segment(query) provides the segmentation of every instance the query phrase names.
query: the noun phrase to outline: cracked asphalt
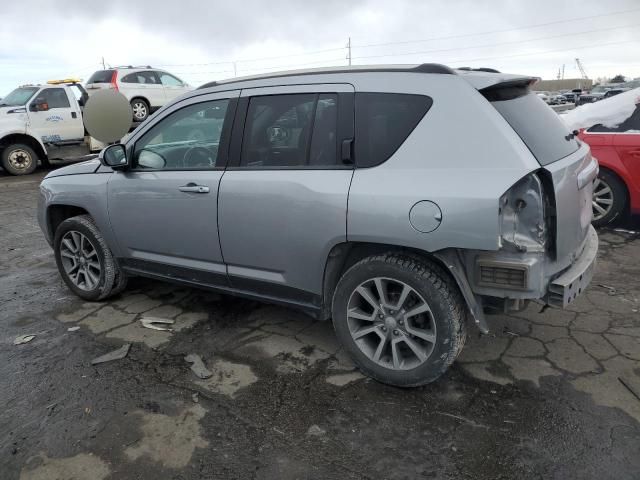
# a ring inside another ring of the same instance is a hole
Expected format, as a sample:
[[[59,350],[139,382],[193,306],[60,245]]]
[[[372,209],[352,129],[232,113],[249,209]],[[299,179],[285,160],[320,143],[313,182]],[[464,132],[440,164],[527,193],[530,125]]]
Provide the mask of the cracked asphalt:
[[[435,384],[406,390],[385,386],[363,377],[339,348],[329,322],[315,322],[297,311],[142,279],[133,279],[124,294],[108,302],[86,303],[73,296],[59,279],[51,250],[40,233],[35,217],[37,186],[45,171],[26,177],[0,176],[0,468],[0,479],[290,479],[307,478],[330,479],[426,478],[449,479],[605,479],[638,479],[640,470],[640,397],[640,348],[640,234],[611,230],[600,232],[601,250],[597,272],[589,290],[566,312],[532,306],[523,313],[490,317],[491,335],[481,336],[472,326],[466,348],[450,371]],[[139,322],[144,316],[175,320],[173,333],[144,329]],[[126,343],[132,344],[127,358],[93,366],[91,360]],[[192,353],[200,355],[213,376],[203,380],[196,377],[183,357]],[[13,345],[14,338],[25,333],[37,335],[29,344]]]

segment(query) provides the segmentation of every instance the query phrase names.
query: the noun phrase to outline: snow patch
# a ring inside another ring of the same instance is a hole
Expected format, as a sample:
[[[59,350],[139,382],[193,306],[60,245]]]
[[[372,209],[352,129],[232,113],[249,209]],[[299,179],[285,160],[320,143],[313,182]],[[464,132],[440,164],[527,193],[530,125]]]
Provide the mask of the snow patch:
[[[595,103],[582,105],[560,116],[571,131],[591,127],[597,124],[601,124],[606,127],[614,128],[623,122],[632,115],[636,107],[636,104],[640,103],[640,88],[634,89]]]

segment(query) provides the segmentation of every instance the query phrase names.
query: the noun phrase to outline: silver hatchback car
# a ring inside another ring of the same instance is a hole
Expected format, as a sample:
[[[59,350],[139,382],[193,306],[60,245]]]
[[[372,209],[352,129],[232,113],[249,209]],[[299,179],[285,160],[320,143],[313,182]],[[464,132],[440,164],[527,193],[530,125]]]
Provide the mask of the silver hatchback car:
[[[289,305],[333,322],[337,337],[362,371],[383,383],[412,387],[434,381],[452,364],[464,345],[468,322],[486,333],[490,328],[485,313],[520,310],[531,300],[563,308],[586,288],[592,277],[598,246],[597,236],[590,224],[592,185],[599,168],[588,147],[567,130],[552,110],[529,89],[536,79],[488,70],[455,70],[435,64],[298,71],[209,83],[165,106],[122,144],[111,145],[95,160],[55,170],[42,181],[38,218],[67,286],[85,300],[100,300],[119,293],[133,274]]]

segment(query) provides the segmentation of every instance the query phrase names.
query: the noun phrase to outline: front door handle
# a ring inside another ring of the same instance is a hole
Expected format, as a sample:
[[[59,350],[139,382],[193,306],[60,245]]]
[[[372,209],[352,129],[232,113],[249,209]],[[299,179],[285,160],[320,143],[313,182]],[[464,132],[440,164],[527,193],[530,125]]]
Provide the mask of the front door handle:
[[[200,185],[191,182],[183,186],[179,186],[179,191],[183,192],[194,193],[202,193],[206,194],[210,191],[208,186]]]
[[[640,158],[640,150],[633,150],[629,152],[631,156],[638,158]]]

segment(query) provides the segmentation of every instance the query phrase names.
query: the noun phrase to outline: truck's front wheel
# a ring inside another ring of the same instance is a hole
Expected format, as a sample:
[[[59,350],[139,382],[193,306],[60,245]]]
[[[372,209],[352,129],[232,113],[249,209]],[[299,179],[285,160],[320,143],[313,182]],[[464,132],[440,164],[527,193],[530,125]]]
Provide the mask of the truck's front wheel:
[[[38,156],[32,148],[24,144],[12,144],[3,149],[1,156],[1,161],[3,169],[8,173],[14,175],[24,175],[32,173],[36,169],[38,161]]]

